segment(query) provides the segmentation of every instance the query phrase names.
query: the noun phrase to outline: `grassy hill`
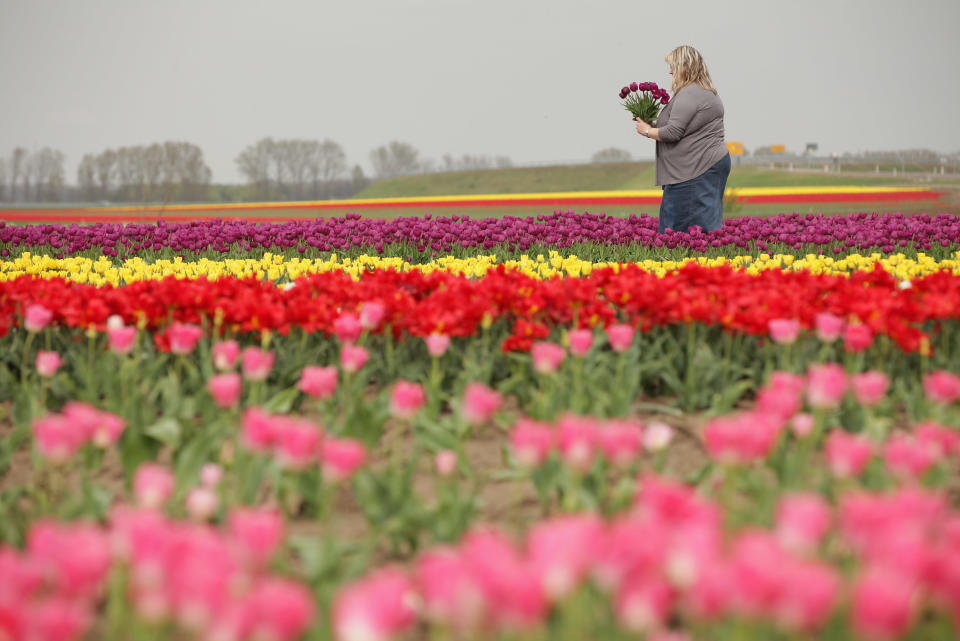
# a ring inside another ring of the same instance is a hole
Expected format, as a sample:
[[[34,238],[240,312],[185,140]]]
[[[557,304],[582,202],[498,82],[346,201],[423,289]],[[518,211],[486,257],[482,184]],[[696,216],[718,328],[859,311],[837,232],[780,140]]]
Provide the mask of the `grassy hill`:
[[[377,181],[358,194],[356,198],[406,197],[475,194],[500,194],[541,192],[646,189],[654,188],[654,167],[652,162],[626,162],[572,166],[554,166],[479,170],[411,175]],[[729,187],[814,186],[859,185],[887,185],[908,184],[914,182],[902,176],[845,173],[839,174],[814,171],[787,171],[733,166],[728,183]]]

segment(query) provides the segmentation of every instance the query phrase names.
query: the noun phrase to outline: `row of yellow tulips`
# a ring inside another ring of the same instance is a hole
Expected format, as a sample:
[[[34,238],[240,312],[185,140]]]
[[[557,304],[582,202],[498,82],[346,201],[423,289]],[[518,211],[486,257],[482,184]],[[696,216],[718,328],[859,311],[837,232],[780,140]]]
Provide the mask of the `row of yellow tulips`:
[[[128,259],[118,266],[105,257],[97,260],[81,257],[54,258],[50,256],[25,254],[12,260],[0,261],[0,282],[28,274],[45,278],[60,277],[76,282],[97,285],[120,285],[139,281],[159,279],[171,275],[186,278],[255,277],[283,283],[305,275],[340,270],[356,277],[369,270],[390,268],[403,272],[418,270],[425,273],[442,270],[479,278],[500,264],[538,278],[577,277],[590,274],[593,269],[610,266],[617,263],[585,261],[573,255],[565,257],[551,251],[547,257],[522,255],[519,259],[500,262],[492,254],[464,258],[445,256],[424,264],[411,264],[401,258],[364,255],[354,258],[332,256],[328,260],[289,258],[268,253],[262,258],[184,261],[180,259],[148,261],[138,258]],[[692,263],[707,267],[727,265],[753,273],[771,269],[806,270],[816,274],[844,274],[870,269],[878,262],[895,277],[907,280],[941,270],[960,274],[960,251],[954,258],[938,261],[921,253],[914,259],[898,253],[884,256],[878,253],[867,255],[853,254],[838,258],[809,254],[801,259],[792,255],[768,254],[710,258],[701,257],[678,260],[645,260],[635,263],[646,271],[662,275]]]

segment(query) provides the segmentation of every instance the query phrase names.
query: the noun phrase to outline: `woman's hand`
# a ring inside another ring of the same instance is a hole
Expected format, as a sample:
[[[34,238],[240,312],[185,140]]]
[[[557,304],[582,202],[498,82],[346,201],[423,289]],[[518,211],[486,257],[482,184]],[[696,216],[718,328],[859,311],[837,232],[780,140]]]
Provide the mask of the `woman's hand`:
[[[634,118],[637,123],[636,128],[637,132],[643,135],[653,126],[638,118]]]

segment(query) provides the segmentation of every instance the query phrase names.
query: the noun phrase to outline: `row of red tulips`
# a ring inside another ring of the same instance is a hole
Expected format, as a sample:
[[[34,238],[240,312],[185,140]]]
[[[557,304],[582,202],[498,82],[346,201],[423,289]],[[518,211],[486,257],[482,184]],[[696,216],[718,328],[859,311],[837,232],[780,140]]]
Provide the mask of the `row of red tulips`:
[[[181,280],[171,277],[162,281],[137,283],[118,288],[81,285],[57,279],[45,280],[23,277],[0,284],[0,333],[24,323],[23,312],[34,303],[53,311],[52,321],[70,327],[103,329],[110,315],[119,315],[126,323],[157,330],[173,321],[192,323],[210,322],[235,333],[268,330],[286,333],[295,328],[332,334],[343,311],[363,315],[365,305],[377,305],[372,331],[424,337],[432,333],[469,337],[491,323],[502,321],[512,324],[514,336],[503,349],[529,349],[532,341],[557,326],[588,327],[626,322],[642,330],[673,324],[700,323],[755,335],[766,335],[772,319],[796,319],[803,328],[812,328],[816,313],[828,312],[893,339],[904,351],[925,352],[930,349],[928,323],[960,318],[960,277],[942,271],[903,285],[881,269],[848,277],[771,271],[754,276],[734,269],[690,266],[661,278],[629,265],[619,269],[603,268],[584,278],[541,281],[500,268],[477,280],[441,272],[427,274],[374,271],[355,281],[340,273],[317,274],[284,287],[253,279]]]

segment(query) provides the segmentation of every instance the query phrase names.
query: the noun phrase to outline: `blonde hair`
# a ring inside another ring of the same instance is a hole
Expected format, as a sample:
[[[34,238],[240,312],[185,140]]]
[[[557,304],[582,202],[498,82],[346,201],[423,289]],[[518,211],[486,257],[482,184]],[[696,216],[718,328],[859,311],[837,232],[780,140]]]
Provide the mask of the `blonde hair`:
[[[700,52],[688,45],[681,45],[666,55],[665,59],[673,69],[672,91],[674,95],[683,88],[690,84],[696,84],[705,90],[710,91],[716,95],[718,93],[711,79],[706,65]]]

